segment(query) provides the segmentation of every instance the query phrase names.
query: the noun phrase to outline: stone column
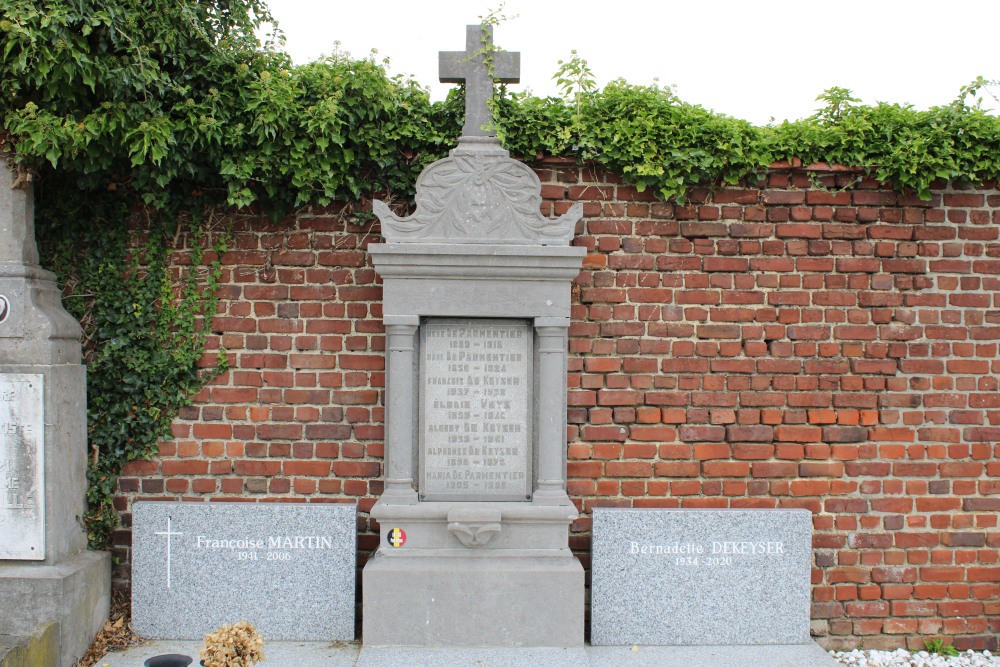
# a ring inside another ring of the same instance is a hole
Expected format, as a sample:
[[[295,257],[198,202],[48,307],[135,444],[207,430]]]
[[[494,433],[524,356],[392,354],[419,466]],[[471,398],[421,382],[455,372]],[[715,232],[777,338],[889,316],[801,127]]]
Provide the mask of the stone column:
[[[390,504],[417,502],[417,496],[414,488],[413,455],[415,451],[414,395],[415,377],[415,338],[419,323],[419,316],[384,316],[387,342],[387,393],[384,465],[385,488],[381,498]],[[390,378],[393,391],[389,392]]]
[[[538,413],[538,480],[534,494],[536,502],[545,503],[549,501],[554,502],[566,499],[565,484],[566,411],[566,397],[567,393],[566,374],[567,336],[569,319],[558,317],[538,317],[533,320],[538,342],[538,397],[536,402]]]

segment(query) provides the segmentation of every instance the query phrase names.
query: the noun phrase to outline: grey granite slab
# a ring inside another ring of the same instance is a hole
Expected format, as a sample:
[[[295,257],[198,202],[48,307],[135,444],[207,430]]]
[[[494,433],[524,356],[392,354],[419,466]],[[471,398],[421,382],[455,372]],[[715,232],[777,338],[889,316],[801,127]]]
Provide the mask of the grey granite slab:
[[[448,667],[784,667],[837,667],[838,663],[817,644],[757,646],[605,647],[590,646],[571,649],[547,648],[425,648],[405,647],[369,648],[354,642],[271,642],[264,645],[265,660],[258,664],[262,667],[419,667],[443,666]],[[138,667],[149,657],[167,654],[191,655],[195,666],[202,643],[194,641],[160,641],[146,642],[122,652],[107,653],[97,664],[102,667]]]
[[[246,620],[254,624],[266,640],[332,641],[353,639],[355,614],[356,504],[308,504],[136,502],[133,508],[132,603],[133,627],[140,636],[159,639],[199,639],[220,626]]]
[[[590,667],[838,667],[839,663],[815,642],[811,641],[805,644],[742,646],[735,645],[723,646],[672,646],[600,647],[594,646],[588,648],[589,663]]]
[[[597,508],[593,514],[591,625],[593,645],[704,645],[803,644],[809,642],[811,541],[811,512],[802,509],[777,510],[639,509]]]
[[[467,648],[363,647],[356,667],[398,667],[402,665],[417,666],[486,667],[579,667],[589,665],[589,660],[586,649],[582,646],[577,648],[477,648],[473,647]]]
[[[357,661],[359,646],[356,642],[265,642],[263,649],[266,658],[256,667],[353,667]],[[196,667],[200,660],[198,651],[204,646],[203,642],[192,640],[182,641],[152,640],[119,652],[110,652],[97,662],[98,667],[141,667],[145,660],[155,656],[173,654],[185,655],[192,658],[192,667]]]

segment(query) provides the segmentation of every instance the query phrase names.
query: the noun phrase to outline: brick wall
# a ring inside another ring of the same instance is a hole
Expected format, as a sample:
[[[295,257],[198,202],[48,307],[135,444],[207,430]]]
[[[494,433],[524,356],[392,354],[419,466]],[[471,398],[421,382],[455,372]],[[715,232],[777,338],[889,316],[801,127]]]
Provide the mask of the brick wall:
[[[860,178],[849,170],[776,164],[762,187],[696,191],[685,206],[660,203],[608,174],[552,160],[539,166],[546,215],[562,214],[576,199],[584,202],[585,219],[574,243],[590,250],[574,289],[569,381],[569,491],[583,513],[574,525],[570,543],[588,565],[590,508],[599,505],[647,507],[805,507],[814,513],[813,632],[826,647],[922,647],[925,637],[950,635],[959,648],[996,649],[1000,620],[1000,460],[1000,190],[939,188],[927,203],[862,179],[849,191],[836,188]],[[378,543],[367,513],[382,489],[384,350],[379,284],[364,247],[381,239],[369,224],[355,227],[332,210],[274,224],[242,218],[224,261],[223,285],[211,347],[224,347],[233,366],[181,413],[156,459],[129,465],[120,482],[117,582],[128,585],[131,501],[149,498],[275,502],[359,501],[360,562]]]

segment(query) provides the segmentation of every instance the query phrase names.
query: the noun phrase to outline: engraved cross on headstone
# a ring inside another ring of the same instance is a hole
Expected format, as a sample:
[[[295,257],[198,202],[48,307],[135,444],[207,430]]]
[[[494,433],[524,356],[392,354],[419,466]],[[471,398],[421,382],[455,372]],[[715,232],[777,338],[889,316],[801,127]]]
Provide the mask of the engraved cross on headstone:
[[[466,83],[465,122],[462,137],[496,137],[488,102],[493,96],[493,82],[508,83],[519,83],[520,53],[512,52],[493,51],[493,25],[478,25],[467,25],[467,43],[465,52],[439,52],[439,78],[442,83]],[[487,62],[487,54],[492,62],[492,77]]]
[[[167,540],[166,576],[166,585],[168,589],[171,588],[171,550],[172,544],[170,539],[174,536],[181,536],[183,533],[172,531],[171,518],[168,514],[167,521],[167,527],[166,531],[160,531],[154,532],[155,535],[166,536]]]

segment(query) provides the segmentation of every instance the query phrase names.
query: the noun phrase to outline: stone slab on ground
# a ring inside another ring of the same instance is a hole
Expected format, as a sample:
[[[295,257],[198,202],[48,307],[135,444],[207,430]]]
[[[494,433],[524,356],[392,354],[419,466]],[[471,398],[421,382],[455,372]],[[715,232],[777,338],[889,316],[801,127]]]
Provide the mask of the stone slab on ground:
[[[526,667],[837,667],[838,663],[814,642],[799,645],[745,646],[728,646],[638,647],[636,651],[629,647],[523,648],[480,648],[362,647],[358,642],[267,642],[263,648],[267,659],[258,665],[265,667]],[[144,660],[157,655],[177,653],[193,656],[196,666],[200,641],[161,641],[147,641],[124,652],[109,653],[97,663],[101,667],[139,667]]]
[[[593,516],[591,620],[593,645],[731,645],[796,644],[809,642],[812,514],[806,509],[639,509],[595,508]]]
[[[134,630],[141,636],[158,639],[198,639],[221,626],[245,620],[254,624],[266,639],[308,641],[353,640],[355,611],[356,504],[304,504],[137,502],[133,507],[132,608]]]
[[[356,642],[267,642],[265,637],[265,645],[263,649],[266,659],[256,665],[258,667],[353,667],[357,662],[359,646]],[[198,652],[204,645],[202,640],[150,640],[121,652],[111,652],[96,663],[98,667],[141,667],[144,661],[155,656],[169,654],[180,654],[192,657],[192,667],[197,666],[200,659]]]
[[[583,646],[572,648],[542,647],[520,648],[479,648],[473,647],[451,648],[395,647],[362,648],[356,667],[399,667],[403,665],[415,666],[488,667],[585,667],[590,664],[586,650]]]
[[[813,641],[804,644],[751,646],[640,646],[635,648],[623,646],[599,646],[588,647],[589,667],[838,667],[838,663],[823,649]]]

